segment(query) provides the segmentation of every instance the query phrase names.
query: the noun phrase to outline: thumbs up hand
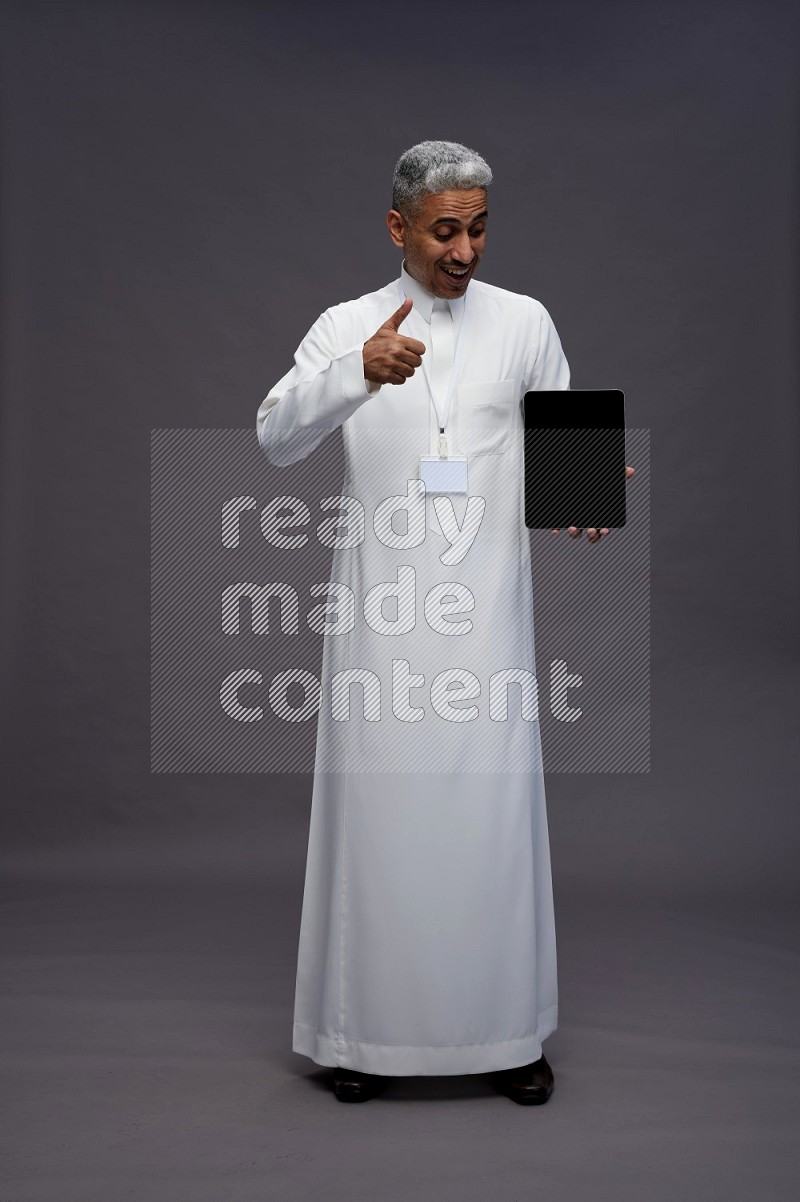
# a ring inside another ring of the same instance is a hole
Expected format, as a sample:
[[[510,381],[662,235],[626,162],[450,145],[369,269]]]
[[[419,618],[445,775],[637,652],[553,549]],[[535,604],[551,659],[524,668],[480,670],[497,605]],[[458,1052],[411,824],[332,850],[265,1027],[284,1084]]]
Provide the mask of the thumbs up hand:
[[[414,373],[415,369],[421,365],[421,357],[426,348],[422,342],[399,333],[399,327],[410,312],[413,302],[407,297],[403,303],[363,346],[364,377],[369,381],[380,384],[401,384]]]

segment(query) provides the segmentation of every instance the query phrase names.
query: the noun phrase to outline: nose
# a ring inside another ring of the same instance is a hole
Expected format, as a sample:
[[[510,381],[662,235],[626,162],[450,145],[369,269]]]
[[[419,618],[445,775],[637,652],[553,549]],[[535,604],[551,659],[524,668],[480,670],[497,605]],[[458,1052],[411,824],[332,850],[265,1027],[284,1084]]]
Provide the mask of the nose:
[[[462,231],[456,238],[453,243],[452,252],[454,258],[463,266],[468,266],[472,261],[474,257],[474,252],[471,245],[469,236],[466,231]]]

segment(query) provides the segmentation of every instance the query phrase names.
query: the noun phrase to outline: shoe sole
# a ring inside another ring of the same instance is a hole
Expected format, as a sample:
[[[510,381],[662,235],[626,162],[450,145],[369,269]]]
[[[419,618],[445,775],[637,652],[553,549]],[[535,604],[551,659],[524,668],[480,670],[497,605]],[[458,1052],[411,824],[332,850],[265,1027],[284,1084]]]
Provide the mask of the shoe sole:
[[[511,1089],[505,1088],[500,1082],[495,1082],[495,1086],[499,1093],[518,1104],[525,1105],[541,1105],[546,1103],[552,1095],[554,1088],[554,1082],[551,1083],[545,1095],[527,1095],[524,1093],[517,1094]]]
[[[505,1093],[505,1096],[516,1103],[522,1105],[542,1105],[549,1101],[552,1094],[552,1089],[546,1096],[542,1097],[528,1096],[530,1097],[519,1097],[509,1093]]]
[[[345,1090],[338,1090],[334,1089],[334,1093],[338,1101],[353,1103],[365,1102],[379,1095],[383,1091],[375,1091],[352,1093]]]

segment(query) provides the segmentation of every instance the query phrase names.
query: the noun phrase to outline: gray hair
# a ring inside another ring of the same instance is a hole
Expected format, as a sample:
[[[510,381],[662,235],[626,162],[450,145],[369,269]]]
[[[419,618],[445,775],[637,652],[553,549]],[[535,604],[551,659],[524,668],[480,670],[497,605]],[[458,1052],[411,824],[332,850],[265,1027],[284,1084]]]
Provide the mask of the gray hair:
[[[425,195],[438,193],[452,189],[488,188],[492,178],[492,172],[485,160],[475,151],[459,143],[444,141],[424,141],[406,150],[401,156],[394,169],[392,200],[392,207],[404,216],[412,216]]]

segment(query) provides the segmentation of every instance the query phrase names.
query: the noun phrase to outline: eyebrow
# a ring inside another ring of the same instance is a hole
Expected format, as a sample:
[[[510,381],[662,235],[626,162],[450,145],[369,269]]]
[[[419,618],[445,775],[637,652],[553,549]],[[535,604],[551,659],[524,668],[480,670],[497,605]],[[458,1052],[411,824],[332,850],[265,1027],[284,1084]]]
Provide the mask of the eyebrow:
[[[431,229],[440,224],[448,224],[457,225],[461,224],[459,219],[455,217],[442,216],[432,223]],[[484,210],[470,221],[469,225],[475,224],[475,222],[488,216],[488,210]]]

